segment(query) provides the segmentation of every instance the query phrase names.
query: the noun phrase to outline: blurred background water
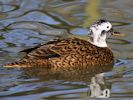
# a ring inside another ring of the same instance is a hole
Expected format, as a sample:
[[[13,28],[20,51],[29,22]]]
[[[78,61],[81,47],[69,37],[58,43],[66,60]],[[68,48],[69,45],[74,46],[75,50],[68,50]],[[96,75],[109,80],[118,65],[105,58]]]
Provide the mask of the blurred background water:
[[[56,38],[65,37],[77,37],[87,39],[87,27],[94,21],[101,18],[106,19],[112,22],[116,29],[125,34],[125,37],[112,37],[108,39],[108,43],[114,54],[115,55],[116,63],[112,72],[106,73],[106,77],[108,81],[111,85],[111,99],[116,100],[132,100],[133,98],[133,62],[133,0],[0,0],[0,66],[0,100],[53,100],[57,99],[63,100],[68,99],[85,100],[90,98],[87,96],[87,92],[88,88],[84,81],[72,82],[64,79],[60,80],[56,77],[48,77],[39,69],[34,72],[30,71],[26,71],[18,69],[7,69],[2,67],[3,64],[14,61],[19,59],[24,55],[18,51],[35,46],[41,43],[45,43],[52,39]]]

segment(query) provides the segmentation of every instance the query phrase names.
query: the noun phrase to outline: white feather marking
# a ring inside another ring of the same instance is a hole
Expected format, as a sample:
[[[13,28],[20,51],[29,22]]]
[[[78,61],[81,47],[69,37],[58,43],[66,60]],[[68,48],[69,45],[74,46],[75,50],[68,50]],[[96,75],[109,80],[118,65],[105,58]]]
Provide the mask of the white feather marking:
[[[106,38],[107,38],[107,34],[106,33],[102,35],[101,35],[103,30],[104,31],[106,32],[109,31],[112,27],[111,23],[109,22],[106,22],[102,23],[100,25],[96,24],[91,26],[90,29],[92,33],[91,36],[93,39],[88,41],[94,45],[98,46],[99,47],[107,47]]]

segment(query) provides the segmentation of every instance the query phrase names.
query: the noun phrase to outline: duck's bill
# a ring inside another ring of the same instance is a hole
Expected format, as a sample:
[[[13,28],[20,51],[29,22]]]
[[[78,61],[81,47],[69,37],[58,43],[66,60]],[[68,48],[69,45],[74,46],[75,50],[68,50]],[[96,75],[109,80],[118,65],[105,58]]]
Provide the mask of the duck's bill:
[[[125,36],[125,34],[115,31],[112,29],[111,30],[111,34],[114,36]]]
[[[115,31],[111,34],[114,36],[125,36],[125,34]]]

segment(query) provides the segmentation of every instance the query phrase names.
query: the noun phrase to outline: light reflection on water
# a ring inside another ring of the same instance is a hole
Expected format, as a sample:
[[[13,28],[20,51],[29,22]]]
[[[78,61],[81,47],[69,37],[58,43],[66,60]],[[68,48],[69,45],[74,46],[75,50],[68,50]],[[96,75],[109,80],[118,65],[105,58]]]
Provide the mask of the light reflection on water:
[[[90,9],[88,1],[91,2],[94,0],[69,0],[71,1],[65,0],[23,0],[0,0],[0,61],[1,65],[8,62],[11,62],[20,58],[24,54],[20,54],[19,51],[36,45],[42,43],[44,43],[54,38],[60,37],[64,36],[65,37],[73,34],[78,37],[86,39],[87,37],[87,30],[81,27],[85,25],[89,25],[89,22],[87,22],[86,18],[91,19],[94,15],[93,12],[91,16],[87,15],[89,14],[86,9]],[[113,71],[109,73],[106,73],[107,79],[110,83],[112,92],[111,99],[119,99],[128,100],[132,99],[133,86],[132,82],[133,80],[132,75],[133,75],[131,70],[133,65],[133,53],[132,55],[133,47],[133,37],[132,39],[133,23],[132,14],[133,8],[132,1],[118,0],[113,1],[113,0],[108,1],[104,0],[99,0],[100,2],[99,7],[94,7],[100,11],[96,13],[95,12],[95,16],[108,19],[114,24],[115,28],[121,32],[127,35],[123,37],[112,37],[108,40],[109,46],[113,49],[117,62]],[[67,99],[88,99],[87,92],[88,89],[86,85],[83,81],[75,82],[68,81],[61,79],[63,80],[56,79],[56,77],[50,77],[40,76],[37,74],[43,72],[37,70],[35,73],[33,70],[32,74],[28,73],[27,75],[26,71],[15,69],[7,69],[0,66],[0,98],[4,100],[12,99],[13,100],[26,100],[33,99],[31,100],[44,99],[62,99],[60,100]],[[123,72],[128,72],[124,74]]]

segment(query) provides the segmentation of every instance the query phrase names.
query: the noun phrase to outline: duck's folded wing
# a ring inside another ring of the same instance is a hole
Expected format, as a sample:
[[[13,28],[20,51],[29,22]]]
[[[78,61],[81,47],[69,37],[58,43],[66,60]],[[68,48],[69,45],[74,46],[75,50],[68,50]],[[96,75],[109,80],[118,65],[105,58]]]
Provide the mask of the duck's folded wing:
[[[27,55],[23,58],[29,59],[27,58],[34,59],[44,59],[53,57],[57,57],[67,55],[73,53],[75,53],[81,50],[82,50],[82,52],[86,50],[84,49],[88,49],[84,47],[86,46],[83,46],[85,41],[84,40],[76,39],[78,38],[74,38],[72,39],[60,39],[48,42],[47,44],[41,45],[34,48],[29,49],[22,51],[27,53]]]
[[[84,40],[83,40],[76,38],[71,38],[69,39],[65,39],[61,41],[54,44],[54,46],[52,46],[51,45],[50,50],[60,55],[69,55],[74,53],[77,54],[82,52],[83,53],[87,52],[87,50],[91,52],[92,47],[93,48],[95,48],[90,45],[90,47],[88,46],[90,43]]]
[[[37,45],[37,46],[26,49],[19,51],[21,52],[25,52],[27,54],[34,50],[35,50],[41,46],[42,45]]]

